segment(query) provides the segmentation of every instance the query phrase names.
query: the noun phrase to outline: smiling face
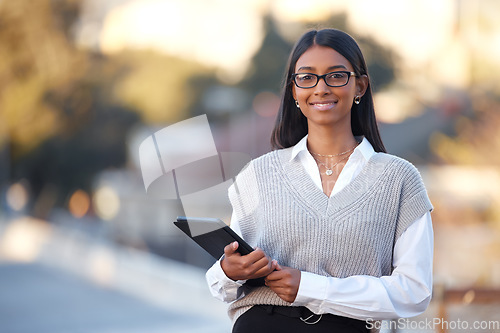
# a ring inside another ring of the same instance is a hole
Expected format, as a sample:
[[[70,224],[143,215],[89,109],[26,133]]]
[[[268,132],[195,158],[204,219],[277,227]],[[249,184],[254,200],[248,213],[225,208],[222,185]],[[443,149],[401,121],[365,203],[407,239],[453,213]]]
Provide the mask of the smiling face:
[[[329,87],[324,80],[320,79],[316,86],[312,88],[299,88],[294,84],[292,90],[294,99],[298,101],[301,111],[307,119],[309,130],[313,126],[348,126],[350,130],[351,122],[350,113],[355,96],[362,96],[366,89],[367,81],[365,76],[357,77],[352,76],[347,85],[340,87]],[[298,60],[295,67],[295,73],[310,73],[321,75],[336,71],[344,71],[353,72],[354,70],[352,66],[346,58],[332,48],[316,45],[312,45]]]

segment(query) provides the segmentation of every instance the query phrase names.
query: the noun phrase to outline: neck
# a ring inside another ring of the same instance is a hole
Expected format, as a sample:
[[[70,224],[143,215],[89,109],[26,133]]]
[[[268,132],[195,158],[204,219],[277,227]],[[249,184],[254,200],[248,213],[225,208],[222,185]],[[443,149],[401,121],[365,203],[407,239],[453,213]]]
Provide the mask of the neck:
[[[350,127],[346,130],[333,129],[329,127],[320,127],[313,130],[309,128],[307,143],[308,149],[312,152],[320,154],[331,155],[338,154],[354,147],[357,143]]]

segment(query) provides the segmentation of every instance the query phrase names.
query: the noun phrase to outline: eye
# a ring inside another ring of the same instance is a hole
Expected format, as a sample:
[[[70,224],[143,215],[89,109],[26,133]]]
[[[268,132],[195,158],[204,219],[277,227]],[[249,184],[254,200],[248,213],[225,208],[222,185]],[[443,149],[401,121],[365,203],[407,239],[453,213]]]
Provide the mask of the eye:
[[[302,82],[305,82],[314,80],[314,76],[310,74],[300,74],[296,76],[297,79]]]
[[[327,79],[341,79],[345,77],[346,75],[345,73],[341,72],[333,72],[329,74],[328,75]]]

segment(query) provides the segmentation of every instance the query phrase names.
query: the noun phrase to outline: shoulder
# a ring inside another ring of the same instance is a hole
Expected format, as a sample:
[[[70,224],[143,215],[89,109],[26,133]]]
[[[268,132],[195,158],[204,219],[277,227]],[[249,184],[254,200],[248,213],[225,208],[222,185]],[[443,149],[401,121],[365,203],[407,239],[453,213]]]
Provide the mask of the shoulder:
[[[251,160],[238,174],[235,180],[236,186],[243,187],[250,189],[256,189],[258,183],[266,179],[280,163],[282,159],[289,158],[291,150],[288,148],[286,149],[274,150]]]
[[[271,151],[253,160],[253,162],[258,163],[262,163],[266,164],[274,162],[273,161],[290,158],[292,153],[293,147],[288,148],[280,149],[279,149]]]
[[[250,161],[247,165],[242,171],[242,173],[247,172],[250,172],[246,169],[252,170],[252,172],[266,173],[269,168],[273,168],[274,166],[287,161],[290,159],[293,148],[286,148],[284,149],[280,149],[271,151],[254,159]]]
[[[265,179],[269,176],[286,161],[290,159],[292,148],[287,148],[285,149],[273,150],[250,161],[239,173],[236,178],[236,182],[249,186]]]
[[[384,181],[389,182],[394,186],[401,188],[402,192],[408,191],[412,192],[417,191],[415,192],[425,191],[425,186],[420,173],[415,165],[408,161],[400,157],[385,153],[377,153],[372,158],[376,166],[379,162],[383,167]]]
[[[399,201],[398,224],[395,240],[399,237],[404,230],[425,213],[433,210],[433,206],[430,200],[424,183],[420,173],[415,165],[408,161],[400,157],[384,153],[378,153],[372,157],[382,160],[386,160],[387,165],[383,179],[383,182],[393,190],[389,192],[398,195]]]
[[[375,153],[370,160],[372,163],[384,165],[387,170],[387,172],[400,174],[405,175],[420,175],[418,169],[410,162],[400,157],[386,153]]]

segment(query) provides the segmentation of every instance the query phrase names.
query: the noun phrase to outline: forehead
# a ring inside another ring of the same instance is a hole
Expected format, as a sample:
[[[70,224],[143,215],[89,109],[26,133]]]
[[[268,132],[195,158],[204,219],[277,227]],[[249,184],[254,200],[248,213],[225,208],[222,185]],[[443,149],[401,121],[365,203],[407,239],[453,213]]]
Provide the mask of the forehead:
[[[318,45],[314,45],[301,55],[295,66],[295,71],[297,71],[301,68],[305,68],[314,71],[323,71],[336,66],[343,66],[346,70],[352,71],[353,67],[346,58],[332,48]],[[343,70],[343,68],[338,68],[338,70]]]

